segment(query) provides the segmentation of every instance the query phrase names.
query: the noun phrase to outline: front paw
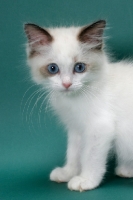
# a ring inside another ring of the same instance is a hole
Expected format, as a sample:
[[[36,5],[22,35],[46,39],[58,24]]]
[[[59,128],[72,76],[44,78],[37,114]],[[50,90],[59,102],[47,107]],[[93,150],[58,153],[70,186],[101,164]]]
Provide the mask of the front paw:
[[[81,192],[85,190],[91,190],[95,188],[100,184],[98,182],[97,184],[94,180],[94,182],[88,179],[81,176],[76,176],[74,177],[70,180],[68,184],[68,188],[71,190],[79,191]]]
[[[53,181],[60,183],[61,182],[67,182],[71,179],[73,175],[72,171],[68,168],[62,167],[64,168],[58,167],[56,168],[51,172],[50,176],[50,180]]]

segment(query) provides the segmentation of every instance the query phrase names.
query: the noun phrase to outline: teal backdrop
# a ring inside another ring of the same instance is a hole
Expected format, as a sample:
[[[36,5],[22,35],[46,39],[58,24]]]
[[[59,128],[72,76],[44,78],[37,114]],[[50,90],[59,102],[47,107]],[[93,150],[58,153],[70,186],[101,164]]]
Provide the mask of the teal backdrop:
[[[108,38],[106,43],[109,47],[109,52],[116,60],[133,57],[133,0],[42,0],[8,0],[4,1],[0,0],[0,5],[0,200],[54,200],[58,199],[69,200],[67,199],[79,200],[92,199],[97,200],[104,199],[111,200],[113,199],[118,200],[133,199],[133,179],[124,179],[117,177],[113,174],[113,164],[111,164],[107,174],[103,182],[100,187],[94,190],[81,193],[76,192],[72,192],[67,189],[66,184],[58,184],[49,181],[49,173],[56,165],[62,165],[65,159],[66,143],[66,136],[64,128],[59,124],[57,119],[50,111],[47,103],[43,103],[43,99],[39,99],[36,105],[36,101],[39,96],[38,87],[32,83],[26,63],[25,46],[26,39],[23,30],[23,24],[26,22],[32,22],[43,26],[78,25],[83,25],[99,19],[106,19],[108,23],[107,29],[105,34]]]

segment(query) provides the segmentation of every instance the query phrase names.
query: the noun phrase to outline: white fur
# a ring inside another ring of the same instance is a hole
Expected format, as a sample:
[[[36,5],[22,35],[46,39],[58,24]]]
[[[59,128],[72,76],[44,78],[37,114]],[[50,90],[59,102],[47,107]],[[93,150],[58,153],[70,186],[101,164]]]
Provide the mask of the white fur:
[[[133,177],[133,94],[133,67],[132,63],[121,62],[115,63],[110,63],[107,58],[106,54],[104,52],[92,51],[90,50],[91,46],[87,45],[81,45],[77,38],[80,28],[71,27],[73,28],[63,28],[49,29],[50,33],[54,38],[54,40],[50,46],[42,48],[40,55],[28,60],[33,76],[33,78],[37,83],[42,85],[51,92],[51,104],[55,112],[59,115],[60,119],[64,124],[68,131],[68,144],[66,164],[61,168],[57,168],[52,171],[50,178],[52,181],[63,182],[68,182],[68,188],[72,190],[78,190],[80,191],[94,189],[100,184],[106,171],[106,163],[109,150],[113,147],[117,157],[118,163],[116,170],[117,175],[127,177]],[[50,77],[45,79],[39,71],[39,68],[50,63],[56,63],[60,69],[60,74]],[[87,63],[89,66],[88,71],[80,74],[73,74],[73,69],[75,62],[75,58],[79,62]],[[67,92],[61,82],[70,82],[71,80],[72,84]]]

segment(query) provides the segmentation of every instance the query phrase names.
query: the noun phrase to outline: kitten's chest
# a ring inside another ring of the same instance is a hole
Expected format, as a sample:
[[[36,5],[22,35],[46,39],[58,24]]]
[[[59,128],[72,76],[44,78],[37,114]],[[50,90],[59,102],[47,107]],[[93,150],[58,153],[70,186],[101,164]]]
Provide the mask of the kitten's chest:
[[[106,89],[104,93],[104,91],[98,94],[98,93],[92,96],[85,96],[83,95],[76,98],[55,97],[53,102],[52,103],[53,106],[55,111],[59,116],[61,121],[69,128],[74,129],[76,128],[77,130],[82,132],[83,131],[88,127],[95,126],[95,122],[98,122],[98,124],[100,119],[100,122],[103,118],[103,121],[108,119],[112,119],[113,115],[111,108],[111,104],[109,98],[110,97],[106,91]]]
[[[89,118],[90,108],[89,99],[87,102],[86,99],[82,97],[82,98],[73,99],[63,98],[56,98],[56,101],[52,102],[54,108],[56,113],[59,115],[61,121],[63,121],[67,127],[68,126],[70,128],[76,128],[81,130],[82,131],[86,125],[88,122],[89,124]]]

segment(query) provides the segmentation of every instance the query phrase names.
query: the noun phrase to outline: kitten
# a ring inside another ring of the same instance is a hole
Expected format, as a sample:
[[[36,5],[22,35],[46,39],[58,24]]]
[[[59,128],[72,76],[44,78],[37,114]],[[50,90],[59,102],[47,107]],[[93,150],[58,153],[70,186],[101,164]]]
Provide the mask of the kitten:
[[[133,177],[133,63],[124,62],[110,63],[103,47],[103,33],[106,23],[103,19],[85,27],[53,28],[44,29],[34,24],[25,24],[25,30],[28,40],[27,48],[28,62],[31,68],[32,77],[35,82],[42,85],[50,94],[50,101],[53,109],[58,115],[68,131],[68,137],[67,160],[63,167],[58,167],[51,172],[50,179],[57,182],[68,182],[68,189],[80,191],[93,189],[99,186],[106,171],[106,164],[109,151],[113,147],[117,157],[116,175],[129,178]]]

